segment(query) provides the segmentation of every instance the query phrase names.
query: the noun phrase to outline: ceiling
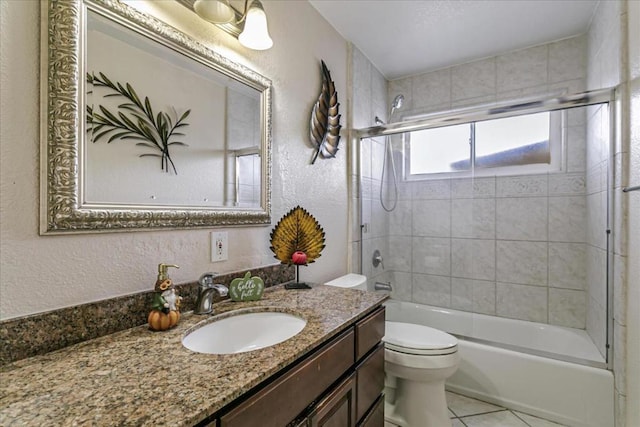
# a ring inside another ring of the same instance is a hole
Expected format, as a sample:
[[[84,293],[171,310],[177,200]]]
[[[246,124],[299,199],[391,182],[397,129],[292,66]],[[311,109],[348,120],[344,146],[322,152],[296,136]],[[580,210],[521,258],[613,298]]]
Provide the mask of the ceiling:
[[[577,35],[587,31],[598,0],[310,0],[310,2],[340,34],[360,49],[387,79],[391,80],[500,54]]]

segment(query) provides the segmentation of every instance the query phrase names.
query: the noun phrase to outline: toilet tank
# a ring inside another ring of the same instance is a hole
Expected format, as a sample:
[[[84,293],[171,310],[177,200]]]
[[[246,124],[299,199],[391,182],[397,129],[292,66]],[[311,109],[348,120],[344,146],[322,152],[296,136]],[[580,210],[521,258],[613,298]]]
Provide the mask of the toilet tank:
[[[326,283],[326,285],[331,286],[363,290],[367,290],[366,284],[367,280],[366,276],[358,274],[351,273],[332,280]]]

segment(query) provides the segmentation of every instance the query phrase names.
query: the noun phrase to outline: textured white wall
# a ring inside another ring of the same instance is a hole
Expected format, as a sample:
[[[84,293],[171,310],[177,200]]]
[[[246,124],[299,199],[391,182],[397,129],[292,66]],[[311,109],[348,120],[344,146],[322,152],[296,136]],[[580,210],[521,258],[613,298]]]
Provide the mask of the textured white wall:
[[[228,272],[277,262],[269,249],[269,236],[272,226],[229,228],[229,262],[210,264],[209,229],[58,236],[38,236],[39,165],[39,1],[0,1],[1,43],[0,218],[0,319],[6,319],[147,290],[153,288],[158,262],[170,262],[182,266],[171,274],[176,282],[192,281],[205,271]],[[326,232],[326,247],[318,261],[301,271],[302,280],[324,281],[347,272],[347,203],[346,139],[336,159],[318,161],[313,166],[309,164],[312,152],[308,142],[309,113],[320,89],[319,60],[324,59],[332,73],[342,105],[342,111],[346,111],[347,63],[347,43],[306,1],[265,1],[274,48],[264,52],[251,51],[243,47],[232,37],[199,19],[176,2],[130,2],[195,37],[208,46],[272,79],[274,87],[273,110],[273,155],[272,212],[273,224],[287,211],[299,204],[315,216]],[[343,129],[348,128],[343,114]]]

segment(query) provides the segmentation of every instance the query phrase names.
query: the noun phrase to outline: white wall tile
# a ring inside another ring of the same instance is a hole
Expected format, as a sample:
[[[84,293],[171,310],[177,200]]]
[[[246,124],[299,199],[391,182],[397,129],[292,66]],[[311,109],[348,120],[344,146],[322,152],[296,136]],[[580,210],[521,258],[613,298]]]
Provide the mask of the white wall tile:
[[[586,191],[586,181],[584,173],[570,173],[564,174],[553,174],[549,175],[549,196],[572,195],[583,195]]]
[[[496,235],[498,239],[511,240],[547,241],[547,198],[535,198],[507,198],[497,199],[496,214]]]
[[[575,37],[549,44],[549,82],[558,82],[582,78],[586,78],[587,54],[587,38],[585,34],[581,36]]]
[[[389,250],[384,261],[385,265],[385,269],[392,271],[411,272],[411,264],[412,260],[411,251],[412,250],[411,246],[407,244],[408,238],[404,236],[389,236],[388,239]]]
[[[586,289],[590,297],[596,301],[601,307],[606,307],[607,293],[606,294],[607,273],[607,254],[606,250],[587,245],[586,255],[587,259],[587,271]]]
[[[507,197],[546,196],[548,193],[548,177],[545,175],[533,175],[529,176],[515,176],[497,177],[497,197]]]
[[[371,202],[371,219],[369,232],[372,237],[383,237],[389,235],[389,215],[382,207],[379,200],[374,199]]]
[[[628,293],[626,283],[627,285],[627,257],[615,254],[614,257],[614,268],[613,281],[614,293],[613,291],[614,318],[617,322],[623,325],[627,325],[627,299]]]
[[[606,345],[606,310],[601,306],[592,298],[588,297],[587,306],[586,330],[601,354],[604,356],[606,353],[605,345]]]
[[[541,85],[508,90],[504,91],[500,88],[495,101],[502,102],[535,98],[554,96],[560,95],[562,91],[550,89],[549,85],[545,84]]]
[[[488,280],[495,280],[495,240],[465,239],[451,239],[451,275],[455,277]]]
[[[488,95],[494,95],[496,90],[496,58],[491,58],[451,67],[452,95],[452,102],[471,98],[475,98]]]
[[[440,105],[448,105],[451,101],[451,68],[445,69],[436,71],[412,77],[411,76],[412,84],[413,107],[420,109],[431,106]]]
[[[495,207],[496,203],[495,199],[455,199],[451,201],[451,236],[461,238],[479,238],[490,239],[495,238],[495,220],[496,216]]]
[[[413,198],[418,200],[423,199],[449,199],[451,195],[451,180],[429,180],[427,181],[421,181],[417,182],[412,185],[412,194]]]
[[[399,236],[410,236],[412,232],[412,202],[407,200],[400,200],[399,198],[395,209],[389,213],[389,234]]]
[[[606,242],[607,236],[606,232],[607,228],[607,215],[606,192],[597,193],[586,195],[586,242],[591,244],[600,248],[606,248]]]
[[[496,194],[496,181],[495,177],[484,177],[480,178],[473,178],[451,179],[451,198],[494,198]]]
[[[451,244],[450,239],[445,238],[412,237],[412,271],[416,273],[443,275],[450,275],[451,271]]]
[[[420,274],[413,274],[412,291],[413,302],[444,307],[450,307],[451,295],[451,278],[447,276],[440,276]]]
[[[492,315],[496,313],[496,282],[490,281],[473,280],[473,312]]]
[[[566,288],[580,290],[586,289],[586,245],[582,243],[549,243],[549,287]]]
[[[412,274],[404,272],[393,272],[391,275],[391,283],[392,287],[391,298],[398,300],[405,301],[412,301]]]
[[[451,279],[451,308],[466,311],[473,311],[473,280],[453,277]]]
[[[511,90],[534,86],[538,86],[547,83],[548,67],[547,56],[548,58],[548,45],[542,45],[518,51],[497,57],[497,76],[498,86],[502,90]]]
[[[412,216],[413,220],[412,234],[415,236],[441,237],[449,237],[451,233],[451,208],[449,200],[415,200],[413,204]]]
[[[547,267],[548,263],[547,254],[547,242],[505,241],[497,241],[496,262],[496,272],[497,280],[502,282],[526,284],[543,286],[547,284]]]
[[[496,311],[499,316],[513,318],[530,321],[547,323],[547,287],[530,286],[508,283],[502,283],[498,282],[496,286],[496,298],[497,302]]]
[[[626,390],[628,378],[627,379],[626,359],[625,355],[627,351],[627,327],[619,324],[618,322],[614,322],[613,327],[613,335],[614,357],[613,365],[614,367],[614,372],[615,388],[619,390]]]
[[[567,128],[567,142],[566,146],[567,164],[567,171],[571,172],[582,171],[586,171],[586,130],[584,125],[580,126],[571,126]]]
[[[585,291],[562,289],[549,288],[549,324],[574,328],[584,329],[586,324],[586,296]]]
[[[578,243],[585,242],[585,236],[586,220],[585,213],[586,205],[584,196],[565,196],[561,197],[550,197],[548,202],[549,204],[549,241],[564,242],[573,242]]]

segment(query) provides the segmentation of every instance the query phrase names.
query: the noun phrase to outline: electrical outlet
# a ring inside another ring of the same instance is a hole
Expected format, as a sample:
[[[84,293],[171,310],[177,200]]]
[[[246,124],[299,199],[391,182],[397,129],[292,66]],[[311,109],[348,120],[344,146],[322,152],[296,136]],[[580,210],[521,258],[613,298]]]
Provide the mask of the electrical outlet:
[[[216,262],[228,260],[228,232],[211,232],[211,262]]]

